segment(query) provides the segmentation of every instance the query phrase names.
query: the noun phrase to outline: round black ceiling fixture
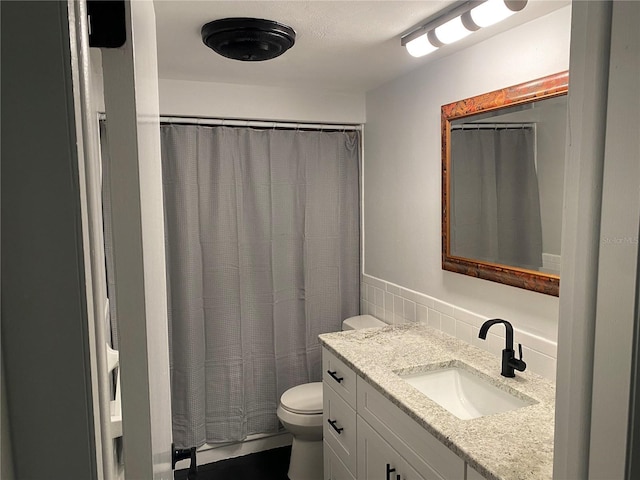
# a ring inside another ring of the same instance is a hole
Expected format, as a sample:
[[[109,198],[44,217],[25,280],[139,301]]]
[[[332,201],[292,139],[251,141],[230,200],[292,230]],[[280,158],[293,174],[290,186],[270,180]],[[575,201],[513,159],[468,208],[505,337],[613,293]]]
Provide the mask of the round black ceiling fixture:
[[[291,27],[269,20],[250,18],[226,18],[209,22],[202,27],[201,34],[204,43],[219,54],[228,58],[244,61],[259,61],[268,60],[279,56],[294,45],[296,33]]]

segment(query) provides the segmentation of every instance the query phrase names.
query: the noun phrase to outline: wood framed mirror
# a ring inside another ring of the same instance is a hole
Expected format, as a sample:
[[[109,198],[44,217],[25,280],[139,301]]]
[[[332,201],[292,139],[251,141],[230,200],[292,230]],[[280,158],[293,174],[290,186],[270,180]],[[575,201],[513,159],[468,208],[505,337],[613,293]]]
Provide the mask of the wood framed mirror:
[[[567,71],[441,106],[442,144],[442,269],[555,296],[559,295],[560,240],[561,236],[568,81]]]

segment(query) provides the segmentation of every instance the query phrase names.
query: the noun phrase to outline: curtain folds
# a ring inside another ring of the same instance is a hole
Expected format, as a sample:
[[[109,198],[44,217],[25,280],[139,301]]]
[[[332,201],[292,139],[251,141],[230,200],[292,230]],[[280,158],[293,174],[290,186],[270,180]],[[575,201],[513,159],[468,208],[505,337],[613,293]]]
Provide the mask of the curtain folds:
[[[161,130],[169,299],[169,317],[174,441],[177,447],[186,448],[207,443],[238,441],[252,434],[276,432],[280,427],[275,413],[280,395],[293,385],[321,379],[321,350],[317,337],[320,333],[339,330],[342,319],[359,313],[359,173],[360,141],[358,132],[336,132],[275,130],[187,125],[161,125]]]
[[[536,270],[542,266],[542,232],[538,183],[535,162],[535,131],[531,128],[514,129],[460,129],[451,131],[451,177],[451,249],[452,255]]]

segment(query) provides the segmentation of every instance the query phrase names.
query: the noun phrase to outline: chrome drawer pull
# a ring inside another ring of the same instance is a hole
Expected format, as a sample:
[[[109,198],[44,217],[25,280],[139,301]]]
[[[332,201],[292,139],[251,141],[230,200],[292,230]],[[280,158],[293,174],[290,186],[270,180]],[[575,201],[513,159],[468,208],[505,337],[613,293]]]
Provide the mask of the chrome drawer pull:
[[[337,420],[334,420],[328,419],[328,422],[338,434],[342,434],[341,433],[344,429],[345,428],[338,427],[336,426]]]
[[[327,373],[335,380],[339,383],[341,383],[344,378],[343,377],[339,377],[335,374],[337,374],[337,371],[335,371],[327,370]]]

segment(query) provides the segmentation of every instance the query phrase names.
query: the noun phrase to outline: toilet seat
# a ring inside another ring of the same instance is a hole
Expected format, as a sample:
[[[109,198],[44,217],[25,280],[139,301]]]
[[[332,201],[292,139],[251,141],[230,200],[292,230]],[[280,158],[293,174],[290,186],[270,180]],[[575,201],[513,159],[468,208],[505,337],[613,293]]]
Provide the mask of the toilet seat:
[[[322,414],[323,408],[322,382],[313,382],[293,387],[284,392],[280,400],[280,404],[282,408],[292,413],[306,415],[313,415]]]

